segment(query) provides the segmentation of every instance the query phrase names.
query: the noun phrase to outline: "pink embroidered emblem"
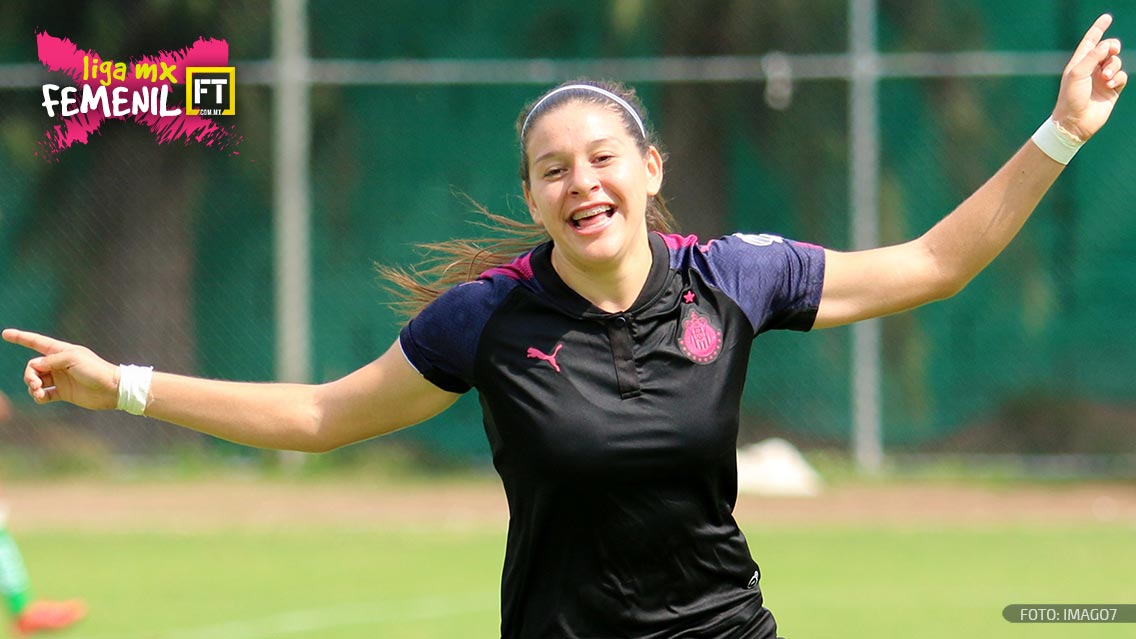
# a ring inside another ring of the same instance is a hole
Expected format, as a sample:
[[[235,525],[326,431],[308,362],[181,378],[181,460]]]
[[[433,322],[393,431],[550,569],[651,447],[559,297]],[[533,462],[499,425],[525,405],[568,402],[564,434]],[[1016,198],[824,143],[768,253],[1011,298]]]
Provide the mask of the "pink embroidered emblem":
[[[706,317],[692,311],[682,322],[682,334],[678,341],[683,354],[696,363],[701,364],[706,364],[715,360],[721,351],[722,341],[722,332],[715,328]]]
[[[695,294],[691,291],[687,290],[683,295],[683,302],[689,304],[694,303],[695,299]]]
[[[561,370],[555,359],[558,353],[561,349],[563,345],[559,342],[555,347],[551,354],[546,354],[533,347],[528,348],[526,355],[529,358],[533,358],[543,360],[549,362],[552,367],[559,374]]]

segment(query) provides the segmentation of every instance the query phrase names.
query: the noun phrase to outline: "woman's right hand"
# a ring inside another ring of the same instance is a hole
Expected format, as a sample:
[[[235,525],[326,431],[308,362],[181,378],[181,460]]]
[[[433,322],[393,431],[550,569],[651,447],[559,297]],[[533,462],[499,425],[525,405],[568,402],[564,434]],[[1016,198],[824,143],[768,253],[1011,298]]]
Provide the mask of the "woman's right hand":
[[[1058,98],[1052,116],[1062,128],[1082,141],[1087,141],[1107,122],[1128,79],[1128,73],[1123,69],[1120,56],[1121,44],[1117,38],[1104,38],[1104,34],[1112,23],[1112,15],[1104,14],[1099,17],[1086,33],[1067,65],[1062,76]]]
[[[38,404],[63,401],[88,409],[112,409],[117,406],[119,374],[118,367],[102,359],[88,348],[54,339],[37,333],[12,329],[3,329],[2,336],[4,340],[36,351],[40,356],[30,359],[25,367],[24,380],[30,395]]]

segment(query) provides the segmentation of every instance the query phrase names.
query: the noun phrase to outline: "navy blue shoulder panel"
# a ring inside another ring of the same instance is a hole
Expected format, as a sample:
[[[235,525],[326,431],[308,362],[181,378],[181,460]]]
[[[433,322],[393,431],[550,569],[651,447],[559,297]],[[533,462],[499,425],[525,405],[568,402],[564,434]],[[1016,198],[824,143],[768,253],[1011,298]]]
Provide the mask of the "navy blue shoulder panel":
[[[695,236],[663,235],[671,254],[671,267],[675,269],[691,269],[699,273],[707,284],[723,292],[743,310],[756,334],[767,330],[784,329],[807,331],[813,326],[819,306],[824,276],[824,249],[818,246],[797,242],[766,234],[756,235],[739,233],[709,241],[701,246]]]
[[[459,285],[442,294],[425,308],[402,329],[399,338],[401,348],[410,364],[428,380],[443,390],[462,394],[477,385],[474,376],[474,361],[482,331],[496,310],[519,285],[537,286],[529,262],[529,254],[525,254],[509,264],[482,273],[477,280]]]

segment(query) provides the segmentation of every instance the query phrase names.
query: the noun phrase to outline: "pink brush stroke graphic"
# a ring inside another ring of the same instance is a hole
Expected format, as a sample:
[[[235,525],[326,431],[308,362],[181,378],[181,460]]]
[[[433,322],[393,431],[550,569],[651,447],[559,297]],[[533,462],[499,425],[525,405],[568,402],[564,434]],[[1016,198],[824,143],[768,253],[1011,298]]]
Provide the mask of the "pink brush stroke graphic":
[[[185,67],[228,66],[228,45],[226,41],[201,37],[189,47],[174,51],[159,51],[156,56],[143,56],[128,63],[125,81],[112,81],[108,91],[117,86],[124,86],[131,90],[169,85],[170,98],[176,98],[185,94]],[[117,118],[112,115],[109,119],[132,120],[149,128],[156,136],[160,144],[180,139],[197,142],[224,150],[240,142],[233,132],[234,127],[222,127],[213,120],[199,116],[192,116],[184,114],[184,106],[173,99],[167,101],[169,108],[182,108],[182,115],[166,116],[143,113]],[[92,50],[78,50],[76,45],[68,39],[51,36],[45,31],[36,34],[38,57],[48,70],[61,72],[70,77],[79,89],[86,84],[97,90],[99,79],[83,80],[84,55],[91,60],[104,58]],[[55,159],[58,153],[76,143],[86,144],[90,135],[98,131],[106,117],[100,108],[62,119],[64,124],[55,126],[45,132],[47,140],[39,145],[48,159]],[[170,83],[166,80],[151,83],[147,78],[135,79],[136,64],[154,64],[160,71],[162,62],[176,67],[172,74],[178,83]]]

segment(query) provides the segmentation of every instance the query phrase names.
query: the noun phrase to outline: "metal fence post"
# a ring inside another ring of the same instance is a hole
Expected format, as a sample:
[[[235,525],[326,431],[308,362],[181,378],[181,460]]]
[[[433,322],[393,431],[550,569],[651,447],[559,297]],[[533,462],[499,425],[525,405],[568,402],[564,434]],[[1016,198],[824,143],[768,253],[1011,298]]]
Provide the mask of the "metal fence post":
[[[274,93],[274,228],[275,304],[276,327],[275,336],[275,376],[280,381],[311,383],[311,242],[309,165],[310,125],[306,8],[305,0],[275,0],[273,8],[274,24],[273,56],[275,84]],[[284,452],[280,459],[289,467],[303,462],[301,454]]]
[[[877,0],[849,0],[851,69],[850,82],[849,190],[852,219],[853,249],[860,250],[877,247],[879,240],[878,190],[879,184],[879,148],[878,85],[880,69],[876,38]],[[872,473],[880,471],[883,459],[880,398],[880,320],[870,320],[856,324],[853,328],[852,395],[853,435],[853,450],[856,463],[861,470]]]

